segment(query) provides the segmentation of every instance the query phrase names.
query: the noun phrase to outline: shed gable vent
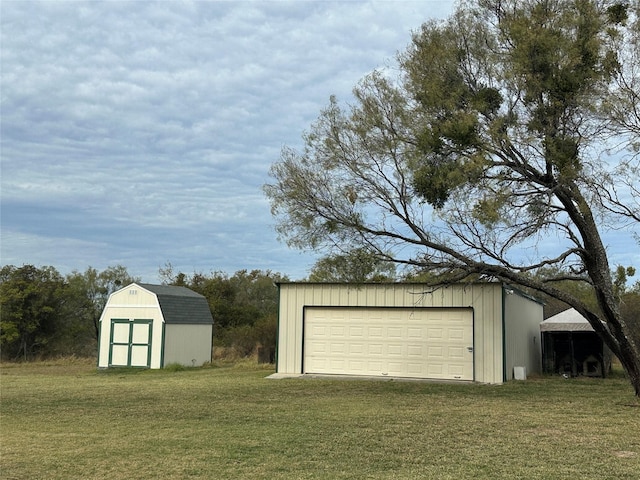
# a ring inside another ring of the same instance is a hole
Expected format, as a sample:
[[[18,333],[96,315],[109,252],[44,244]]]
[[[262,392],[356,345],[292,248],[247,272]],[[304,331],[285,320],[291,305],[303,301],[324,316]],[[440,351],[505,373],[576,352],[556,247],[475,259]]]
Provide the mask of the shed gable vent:
[[[137,293],[138,293],[136,289],[131,289],[130,291],[129,289],[129,294],[132,295],[137,295]]]

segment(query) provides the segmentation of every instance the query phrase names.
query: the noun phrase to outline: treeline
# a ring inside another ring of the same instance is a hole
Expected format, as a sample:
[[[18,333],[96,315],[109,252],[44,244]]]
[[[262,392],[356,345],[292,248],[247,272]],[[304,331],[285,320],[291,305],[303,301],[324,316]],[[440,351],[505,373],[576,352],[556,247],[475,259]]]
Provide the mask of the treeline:
[[[17,266],[9,265],[0,269],[0,355],[3,360],[25,360],[65,355],[96,356],[99,331],[99,319],[110,294],[127,285],[141,280],[129,274],[126,267],[118,265],[99,271],[90,267],[83,272],[76,271],[63,276],[53,267]],[[174,272],[171,265],[167,264],[158,271],[162,284],[188,287],[206,297],[214,319],[214,347],[225,347],[232,356],[242,357],[252,354],[257,347],[263,347],[263,351],[274,352],[276,343],[278,298],[277,282],[289,280],[286,276],[269,271],[253,270],[241,270],[231,275],[218,271],[207,274]],[[359,252],[349,255],[337,255],[319,260],[310,272],[309,281],[348,282],[394,281],[435,282],[434,272],[417,272],[401,277],[395,276],[395,269]],[[619,300],[622,317],[636,329],[640,329],[640,281],[629,287],[628,280],[635,275],[635,269],[619,267],[613,273],[615,293]],[[567,291],[593,309],[598,310],[593,289],[587,282],[558,281],[555,286]],[[551,297],[542,297],[531,292],[545,303],[545,319],[569,307]],[[562,279],[562,271],[545,271],[540,274]]]
[[[3,360],[28,360],[66,355],[96,356],[99,331],[99,319],[110,294],[133,282],[139,282],[140,278],[130,275],[125,266],[118,265],[99,271],[90,267],[83,272],[75,271],[64,276],[51,266],[38,267],[31,265],[16,266],[7,265],[0,269],[0,355]],[[173,274],[171,266],[159,270],[163,284],[187,286],[207,298],[214,320],[214,345],[228,347],[241,357],[251,354],[258,345],[271,351],[275,350],[278,294],[275,282],[287,280],[284,276],[267,271],[241,270],[230,276],[224,272],[198,273],[189,276],[182,273]]]
[[[267,270],[240,270],[230,276],[224,272],[216,271],[209,274],[197,273],[187,275],[181,272],[173,273],[172,265],[168,264],[159,270],[163,284],[187,287],[206,297],[214,320],[214,347],[225,347],[232,350],[232,354],[242,357],[252,354],[257,347],[263,347],[266,351],[274,353],[276,345],[278,302],[278,293],[277,282],[289,281],[287,276]]]

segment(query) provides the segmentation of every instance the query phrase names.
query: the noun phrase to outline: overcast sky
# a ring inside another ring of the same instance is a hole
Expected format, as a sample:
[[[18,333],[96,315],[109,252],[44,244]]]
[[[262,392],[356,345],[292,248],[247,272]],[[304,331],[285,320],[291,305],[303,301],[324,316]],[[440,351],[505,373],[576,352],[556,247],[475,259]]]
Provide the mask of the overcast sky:
[[[453,9],[453,0],[390,1],[108,1],[38,1],[1,1],[1,29],[2,213],[1,264],[52,265],[64,274],[92,266],[100,270],[119,263],[146,282],[158,282],[158,269],[168,262],[183,273],[269,269],[301,280],[315,261],[313,254],[291,250],[277,239],[262,185],[269,181],[268,171],[284,145],[300,147],[302,135],[334,93],[342,101],[348,101],[354,84],[373,69],[394,64],[395,55],[409,44],[411,35],[426,19],[446,17]],[[615,246],[628,254],[628,242]]]

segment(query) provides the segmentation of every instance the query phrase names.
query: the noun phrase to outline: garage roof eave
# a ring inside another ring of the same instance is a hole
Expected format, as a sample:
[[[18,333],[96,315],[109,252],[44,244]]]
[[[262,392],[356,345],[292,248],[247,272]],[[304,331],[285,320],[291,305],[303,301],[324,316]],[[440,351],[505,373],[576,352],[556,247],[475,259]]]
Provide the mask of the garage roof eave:
[[[373,282],[345,282],[341,281],[333,282],[311,281],[279,281],[274,283],[277,287],[284,285],[319,285],[342,286],[373,286],[377,285],[386,286],[391,286],[414,285],[429,286],[435,288],[440,288],[452,286],[471,285],[503,285],[503,283],[498,281],[481,281],[467,282],[445,283],[439,283],[433,284],[428,282],[410,281],[395,281]]]

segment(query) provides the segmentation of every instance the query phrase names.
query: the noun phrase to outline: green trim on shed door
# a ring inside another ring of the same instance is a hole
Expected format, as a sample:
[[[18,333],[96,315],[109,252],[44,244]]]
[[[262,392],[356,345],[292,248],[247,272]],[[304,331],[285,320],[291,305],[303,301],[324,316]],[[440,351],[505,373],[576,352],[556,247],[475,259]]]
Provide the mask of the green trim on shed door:
[[[151,368],[152,345],[153,333],[153,319],[134,319],[131,326],[131,346],[130,355],[129,359],[131,364],[131,360],[134,347],[141,347],[145,346],[147,349],[146,361],[144,366],[139,365],[135,365],[135,367],[147,368]],[[147,325],[147,339],[146,343],[142,342],[134,343],[133,338],[135,331],[135,325]]]
[[[141,368],[150,368],[150,364],[152,347],[152,332],[153,320],[149,319],[111,319],[108,367],[115,367],[124,366],[129,367],[133,366]],[[147,348],[145,365],[132,365],[132,358],[136,347],[143,347]],[[146,342],[139,341],[134,342],[134,334],[136,334],[136,325],[147,325],[147,333]],[[126,364],[122,363],[114,364],[114,347],[126,347],[126,352],[119,353],[126,356]],[[122,339],[114,339],[114,333],[117,325],[127,325],[126,340]]]

